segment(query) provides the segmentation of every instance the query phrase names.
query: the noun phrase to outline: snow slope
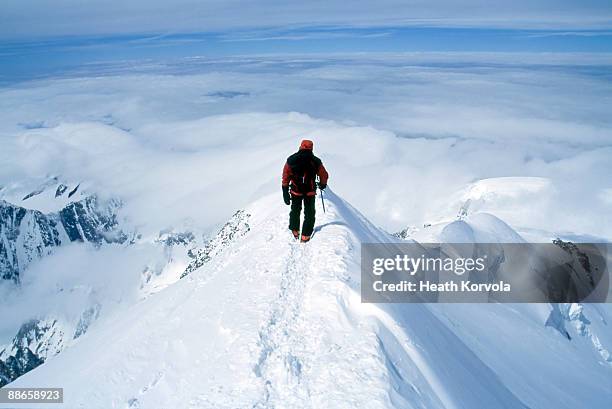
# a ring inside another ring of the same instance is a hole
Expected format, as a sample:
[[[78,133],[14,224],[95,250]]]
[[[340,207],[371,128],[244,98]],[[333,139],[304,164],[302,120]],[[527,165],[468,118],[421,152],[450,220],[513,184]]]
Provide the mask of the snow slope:
[[[325,215],[317,199],[317,223],[313,240],[306,245],[292,241],[286,227],[288,210],[276,195],[261,199],[246,209],[249,231],[183,279],[146,298],[118,316],[101,318],[77,343],[12,383],[11,387],[64,387],[66,403],[61,408],[523,408],[608,408],[612,405],[611,310],[608,306],[555,305],[361,304],[359,294],[360,243],[394,239],[368,222],[361,214],[328,189]],[[521,237],[493,216],[474,214],[439,231],[453,237]]]

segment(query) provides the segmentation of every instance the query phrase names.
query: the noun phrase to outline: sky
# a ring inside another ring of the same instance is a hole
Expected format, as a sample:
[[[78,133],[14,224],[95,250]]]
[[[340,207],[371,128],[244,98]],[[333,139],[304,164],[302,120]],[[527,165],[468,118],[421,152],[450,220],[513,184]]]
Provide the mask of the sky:
[[[130,60],[164,60],[198,56],[214,58],[239,55],[322,53],[427,52],[612,52],[612,4],[608,1],[449,1],[403,1],[387,0],[368,4],[339,1],[285,2],[267,0],[254,2],[181,0],[175,1],[81,1],[69,0],[49,1],[31,0],[19,1],[4,1],[0,10],[0,84],[38,78],[94,63]]]
[[[86,2],[78,0],[5,0],[2,5],[0,21],[0,36],[7,38],[25,38],[76,35],[95,35],[151,33],[217,32],[222,31],[318,26],[363,27],[388,26],[418,26],[504,28],[585,29],[612,29],[612,8],[608,0],[573,1],[569,0],[518,0],[510,2],[501,0],[465,0],[460,2],[451,0],[382,0],[375,3],[334,0],[295,1],[263,0],[249,2],[233,0],[146,0],[118,1],[91,0]]]

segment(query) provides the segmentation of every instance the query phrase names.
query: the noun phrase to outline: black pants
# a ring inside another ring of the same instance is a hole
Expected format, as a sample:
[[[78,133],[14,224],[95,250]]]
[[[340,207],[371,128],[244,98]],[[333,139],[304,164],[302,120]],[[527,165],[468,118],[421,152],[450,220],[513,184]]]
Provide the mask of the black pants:
[[[315,200],[316,196],[292,196],[291,201],[291,205],[289,229],[294,230],[299,230],[300,224],[300,217],[303,201],[304,207],[304,220],[301,234],[307,236],[311,236],[312,234],[315,222]]]

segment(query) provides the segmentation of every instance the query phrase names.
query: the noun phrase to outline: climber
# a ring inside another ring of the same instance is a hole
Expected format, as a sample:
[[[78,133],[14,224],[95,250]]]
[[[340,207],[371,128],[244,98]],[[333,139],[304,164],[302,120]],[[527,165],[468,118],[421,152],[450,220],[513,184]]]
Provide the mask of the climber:
[[[295,239],[300,238],[300,234],[299,230],[301,209],[303,203],[304,209],[304,220],[301,234],[301,242],[308,242],[312,234],[315,222],[315,198],[317,185],[316,178],[318,175],[318,187],[322,191],[327,187],[328,174],[320,159],[313,155],[313,142],[309,140],[303,140],[297,152],[288,157],[283,169],[282,178],[282,186],[283,198],[286,205],[291,205],[289,228],[292,232]]]

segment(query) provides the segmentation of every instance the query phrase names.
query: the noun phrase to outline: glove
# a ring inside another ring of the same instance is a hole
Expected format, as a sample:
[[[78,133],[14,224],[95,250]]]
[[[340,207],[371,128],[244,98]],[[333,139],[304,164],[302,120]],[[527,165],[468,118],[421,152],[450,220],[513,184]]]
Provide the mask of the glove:
[[[325,189],[326,189],[327,185],[325,184],[319,183],[319,188],[321,191]]]
[[[288,186],[284,186],[282,187],[283,197],[284,202],[286,205],[290,205],[290,197],[289,188]]]

